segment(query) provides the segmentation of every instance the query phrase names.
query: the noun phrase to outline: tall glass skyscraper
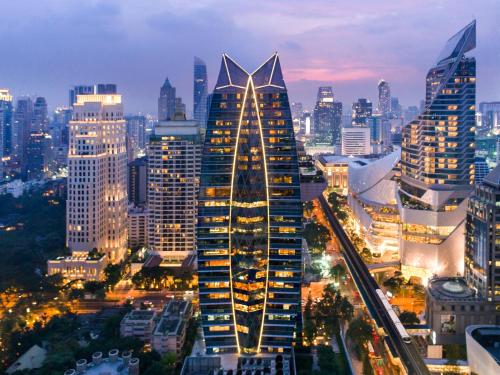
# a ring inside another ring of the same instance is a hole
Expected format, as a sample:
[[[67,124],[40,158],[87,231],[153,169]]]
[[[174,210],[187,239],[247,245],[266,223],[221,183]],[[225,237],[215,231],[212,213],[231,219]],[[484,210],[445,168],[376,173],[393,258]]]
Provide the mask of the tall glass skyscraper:
[[[288,97],[277,53],[250,74],[227,55],[223,55],[219,76],[212,98],[202,159],[198,217],[198,265],[202,321],[207,353],[235,352],[245,354],[290,352],[300,318],[301,250],[302,207],[300,201],[300,189],[297,154]]]
[[[13,115],[12,104],[12,97],[8,89],[0,89],[0,182],[3,180],[3,163],[1,160],[4,156],[10,155],[11,149],[12,116]]]
[[[158,121],[166,121],[172,119],[175,113],[176,107],[176,88],[172,86],[168,78],[167,77],[160,90],[160,95],[158,99]]]
[[[207,68],[205,62],[201,59],[195,56],[194,60],[193,103],[193,110],[194,120],[198,122],[201,127],[206,127],[207,115],[207,89],[208,85],[207,74]]]
[[[391,112],[391,95],[389,83],[382,79],[382,80],[379,81],[378,86],[378,110],[380,114],[385,115],[386,115]]]
[[[318,88],[317,100],[313,115],[314,123],[314,130],[313,132],[316,138],[316,142],[322,143],[339,144],[340,140],[342,113],[342,102],[334,102],[334,94],[331,86],[324,86]]]
[[[441,276],[455,276],[464,272],[464,224],[467,206],[467,199],[471,191],[474,180],[474,139],[475,121],[476,63],[474,58],[464,56],[467,52],[475,48],[476,40],[476,25],[474,21],[449,39],[434,65],[426,76],[426,96],[424,112],[404,127],[401,160],[401,171],[402,237],[401,241],[402,267],[407,276],[417,276],[426,278],[434,274]]]

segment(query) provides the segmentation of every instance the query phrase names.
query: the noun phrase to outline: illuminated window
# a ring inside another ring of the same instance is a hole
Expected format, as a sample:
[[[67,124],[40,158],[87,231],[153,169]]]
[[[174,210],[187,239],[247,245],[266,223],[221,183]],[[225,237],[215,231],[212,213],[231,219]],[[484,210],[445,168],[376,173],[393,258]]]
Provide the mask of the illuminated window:
[[[246,326],[242,326],[244,325],[237,324],[237,328],[238,332],[241,332],[247,334],[249,333],[249,328]]]
[[[230,330],[230,326],[210,326],[209,329],[209,331],[213,332],[217,332],[228,331]]]

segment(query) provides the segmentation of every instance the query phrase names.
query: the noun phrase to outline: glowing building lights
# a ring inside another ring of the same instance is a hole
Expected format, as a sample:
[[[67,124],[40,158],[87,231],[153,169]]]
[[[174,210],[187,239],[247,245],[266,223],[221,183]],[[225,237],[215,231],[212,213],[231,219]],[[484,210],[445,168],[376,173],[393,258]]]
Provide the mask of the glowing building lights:
[[[287,95],[278,56],[275,54],[250,75],[227,55],[223,55],[220,72],[212,99],[207,125],[207,131],[202,161],[198,221],[198,263],[203,328],[208,353],[236,352],[242,354],[254,354],[264,352],[290,352],[296,326],[300,319],[301,208],[296,149]],[[283,327],[269,324],[271,314],[278,314],[285,309],[294,323]],[[212,329],[217,324],[210,317],[221,314],[231,317],[224,330]],[[275,283],[281,278],[287,278],[287,290]],[[215,291],[225,297],[213,299]],[[224,148],[215,148],[215,144],[224,144]]]

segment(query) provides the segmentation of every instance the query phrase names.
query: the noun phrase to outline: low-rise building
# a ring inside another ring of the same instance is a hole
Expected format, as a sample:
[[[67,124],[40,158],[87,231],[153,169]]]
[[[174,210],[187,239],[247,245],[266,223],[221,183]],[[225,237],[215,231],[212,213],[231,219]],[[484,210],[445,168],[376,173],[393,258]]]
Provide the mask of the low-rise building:
[[[465,328],[471,325],[494,324],[495,320],[495,312],[494,305],[478,295],[475,290],[467,286],[466,281],[462,278],[441,277],[430,279],[426,293],[426,316],[427,324],[431,330],[431,339],[434,344],[442,345],[449,344],[463,344],[465,341]]]
[[[171,300],[165,307],[162,313],[162,315],[154,331],[152,338],[152,345],[153,349],[162,355],[168,352],[174,352],[179,356],[185,341],[188,322],[192,315],[192,306],[191,302],[182,300]]]
[[[240,356],[230,353],[216,356],[214,355],[203,355],[187,357],[184,362],[180,375],[195,375],[218,374],[227,375],[238,374],[266,374],[275,375],[279,374],[286,375],[290,375],[295,373],[292,357],[282,354],[272,355]]]
[[[315,164],[318,169],[322,171],[328,183],[328,187],[347,191],[348,185],[348,170],[349,162],[352,161],[361,160],[358,158],[350,156],[334,155],[320,155],[316,160]]]
[[[93,353],[91,362],[89,362],[85,359],[79,359],[75,364],[75,368],[66,370],[63,375],[77,375],[81,374],[90,375],[139,375],[139,359],[131,356],[133,354],[129,351],[124,351],[120,358],[118,349],[111,349],[108,354],[108,358],[103,358],[103,352],[97,352]]]
[[[124,316],[120,324],[120,335],[123,337],[135,337],[145,342],[150,342],[152,337],[153,332],[155,328],[157,312],[153,310],[132,310]]]
[[[500,374],[500,326],[496,325],[474,325],[466,327],[466,344],[467,356],[470,372],[472,374]]]
[[[48,275],[52,275],[61,273],[64,278],[68,280],[102,281],[105,279],[105,275],[104,270],[108,264],[108,257],[104,254],[98,253],[94,254],[85,252],[73,252],[72,256],[61,256],[47,262],[47,271]]]
[[[143,246],[147,246],[148,240],[148,220],[149,212],[147,208],[139,206],[134,206],[130,205],[128,209],[127,221],[128,229],[128,247],[133,248]]]

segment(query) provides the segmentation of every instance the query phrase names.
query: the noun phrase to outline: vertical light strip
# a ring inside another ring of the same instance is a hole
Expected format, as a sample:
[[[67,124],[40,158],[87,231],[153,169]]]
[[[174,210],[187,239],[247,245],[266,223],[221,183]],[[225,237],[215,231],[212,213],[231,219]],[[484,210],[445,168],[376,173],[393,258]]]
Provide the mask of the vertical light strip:
[[[233,320],[235,335],[237,346],[238,354],[241,354],[241,349],[240,349],[234,305],[233,283],[232,268],[232,252],[231,233],[232,227],[231,223],[232,219],[233,193],[235,176],[237,155],[238,150],[238,146],[240,135],[241,126],[245,109],[247,96],[251,79],[250,75],[245,90],[242,107],[239,120],[233,158],[231,181],[230,194],[229,219],[229,228],[228,230],[229,244],[228,248],[229,252],[229,269],[231,301]]]
[[[257,99],[255,89],[251,75],[249,79],[252,89],[255,106],[259,128],[262,151],[263,160],[264,164],[265,182],[265,188],[267,208],[267,254],[265,286],[264,303],[262,317],[262,321],[259,336],[258,342],[257,353],[260,353],[261,344],[264,325],[267,303],[268,288],[269,270],[270,246],[270,216],[269,193],[268,173],[267,168],[267,162],[265,146],[261,121],[260,116],[260,110]]]
[[[272,69],[271,74],[270,76],[268,85],[271,85],[272,84],[272,80],[274,73],[275,68],[277,60],[277,55],[275,52],[273,65]]]
[[[225,54],[224,53],[223,58],[224,62],[227,76],[228,76],[229,84],[230,87],[232,85],[231,76],[229,72],[226,59],[227,55]]]

